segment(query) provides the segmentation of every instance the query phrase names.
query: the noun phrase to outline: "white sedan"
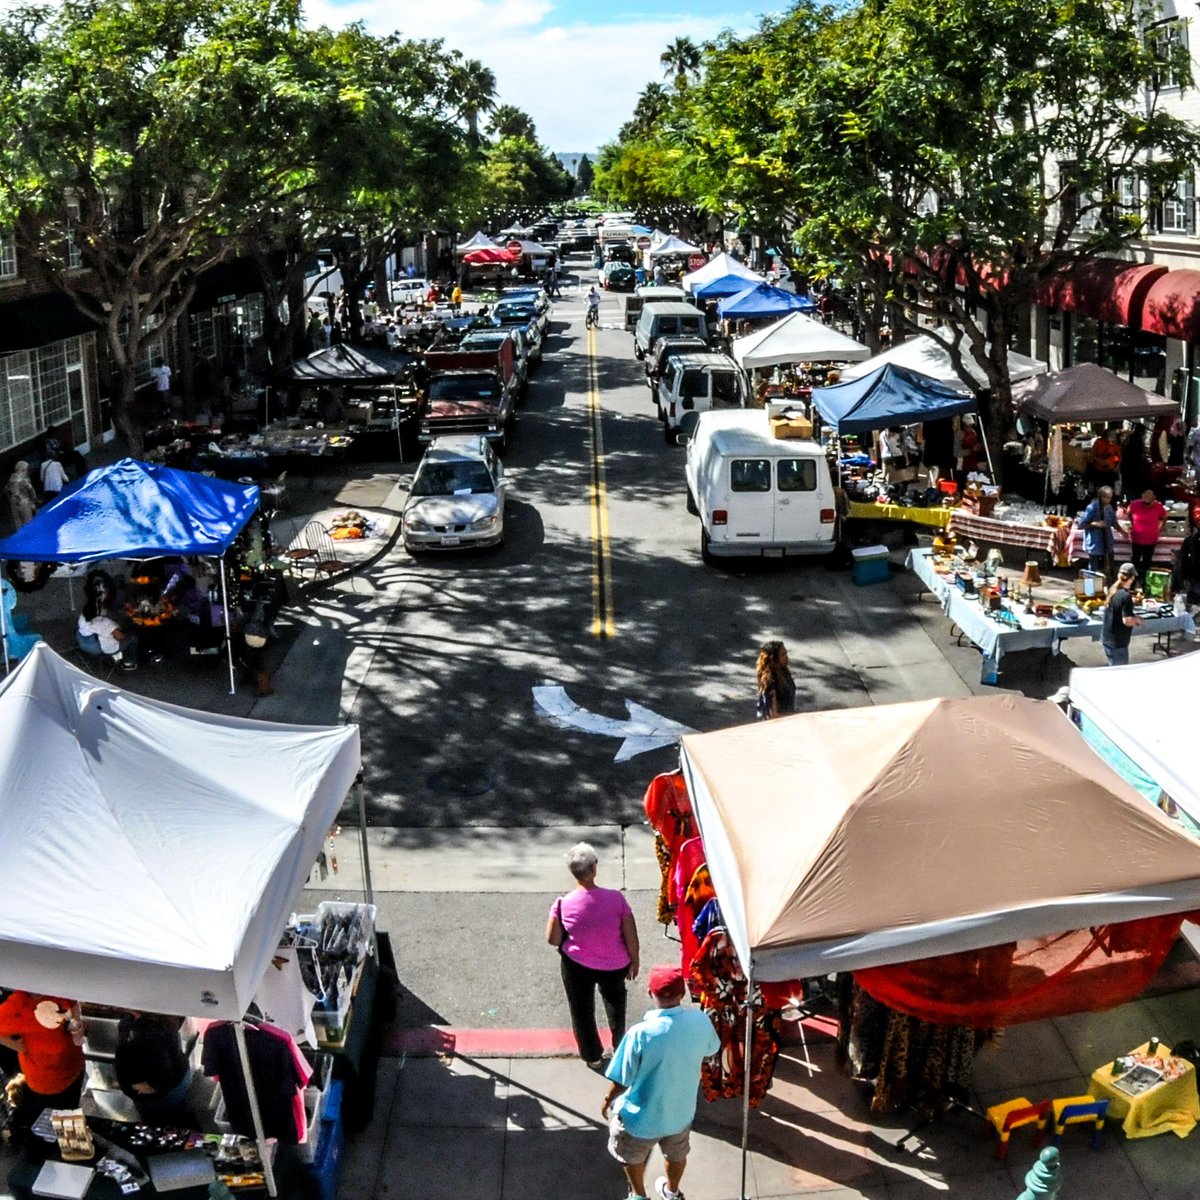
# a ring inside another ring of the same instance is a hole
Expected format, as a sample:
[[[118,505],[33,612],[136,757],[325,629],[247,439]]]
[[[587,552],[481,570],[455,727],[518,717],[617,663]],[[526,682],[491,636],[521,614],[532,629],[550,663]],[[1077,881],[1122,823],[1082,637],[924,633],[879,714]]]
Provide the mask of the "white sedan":
[[[430,550],[497,546],[503,543],[505,495],[502,464],[487,439],[476,434],[441,437],[431,442],[420,463],[402,514],[402,531],[405,548],[411,555]]]

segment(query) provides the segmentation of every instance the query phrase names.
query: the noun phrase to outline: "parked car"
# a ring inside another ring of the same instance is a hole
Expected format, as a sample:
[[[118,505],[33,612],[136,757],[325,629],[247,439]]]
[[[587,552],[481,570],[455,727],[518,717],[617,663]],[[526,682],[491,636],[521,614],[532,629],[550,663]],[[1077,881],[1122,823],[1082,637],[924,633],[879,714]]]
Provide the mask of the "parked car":
[[[833,548],[836,514],[833,485],[823,448],[814,441],[775,438],[763,409],[706,412],[698,416],[686,446],[687,509],[701,519],[701,556],[707,563],[718,557],[748,556],[778,557],[827,553]]]
[[[633,267],[623,262],[609,262],[604,265],[601,278],[602,285],[606,290],[621,291],[632,291],[636,284],[636,275]]]
[[[493,306],[490,315],[495,323],[502,326],[517,325],[526,325],[532,321],[536,323],[539,335],[544,337],[549,328],[549,318],[548,307],[541,310],[535,300],[525,297],[504,297]]]
[[[627,297],[625,302],[624,325],[627,330],[634,330],[644,308],[657,303],[679,303],[688,301],[688,295],[683,289],[675,287],[643,284],[637,287],[634,295]]]
[[[646,384],[651,390],[653,400],[657,405],[657,393],[658,383],[669,359],[673,356],[686,353],[706,353],[709,349],[708,344],[701,337],[690,335],[661,336],[655,344],[654,349],[643,358]]]
[[[422,277],[412,277],[392,281],[389,285],[389,293],[392,304],[418,304],[423,302],[430,286],[428,280]]]
[[[498,546],[504,541],[505,488],[502,465],[491,444],[483,436],[447,436],[431,441],[418,467],[402,515],[402,532],[405,549],[412,555],[427,550]]]
[[[664,435],[668,444],[674,445],[684,414],[690,412],[703,413],[715,410],[746,408],[749,396],[745,376],[735,360],[723,354],[700,353],[676,355],[669,358],[658,387],[657,402],[659,416],[664,425]]]
[[[518,389],[522,394],[527,386],[530,367],[528,343],[525,331],[518,327],[474,329],[465,335],[459,344],[461,350],[488,350],[499,351],[502,344],[506,339],[513,341],[514,355],[514,374],[517,380]]]

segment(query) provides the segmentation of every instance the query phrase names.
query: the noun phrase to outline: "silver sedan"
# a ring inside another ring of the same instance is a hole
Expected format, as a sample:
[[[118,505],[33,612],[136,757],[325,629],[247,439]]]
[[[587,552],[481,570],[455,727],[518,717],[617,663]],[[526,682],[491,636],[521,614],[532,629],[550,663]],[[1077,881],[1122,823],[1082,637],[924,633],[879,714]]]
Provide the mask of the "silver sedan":
[[[503,542],[505,491],[502,466],[488,440],[478,436],[454,436],[435,439],[428,448],[418,468],[402,516],[404,545],[411,555],[428,550],[497,546]]]

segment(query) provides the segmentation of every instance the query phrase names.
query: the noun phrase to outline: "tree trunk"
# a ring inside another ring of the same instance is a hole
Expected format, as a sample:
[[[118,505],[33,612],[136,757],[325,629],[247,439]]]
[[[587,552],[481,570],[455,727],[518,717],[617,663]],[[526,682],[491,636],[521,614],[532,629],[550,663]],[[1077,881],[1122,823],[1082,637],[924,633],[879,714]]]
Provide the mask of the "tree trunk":
[[[143,431],[133,412],[136,380],[134,365],[128,364],[118,368],[114,382],[112,413],[114,426],[123,441],[127,454],[132,457],[140,458],[143,447]]]

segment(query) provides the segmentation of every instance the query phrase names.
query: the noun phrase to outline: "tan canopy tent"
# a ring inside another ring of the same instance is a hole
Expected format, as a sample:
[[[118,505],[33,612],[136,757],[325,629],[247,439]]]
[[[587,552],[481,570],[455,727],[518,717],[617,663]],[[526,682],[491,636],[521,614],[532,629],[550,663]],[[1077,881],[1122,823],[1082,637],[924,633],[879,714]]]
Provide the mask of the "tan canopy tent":
[[[1013,400],[1018,407],[1052,424],[1061,424],[1088,421],[1142,420],[1179,412],[1179,403],[1146,390],[1123,379],[1095,363],[1082,363],[1072,367],[1023,382],[1013,388]]]
[[[725,921],[745,970],[761,981],[790,979],[899,962],[1200,907],[1200,845],[1153,808],[1098,757],[1054,704],[1006,695],[929,701],[807,714],[683,738],[682,762]]]

